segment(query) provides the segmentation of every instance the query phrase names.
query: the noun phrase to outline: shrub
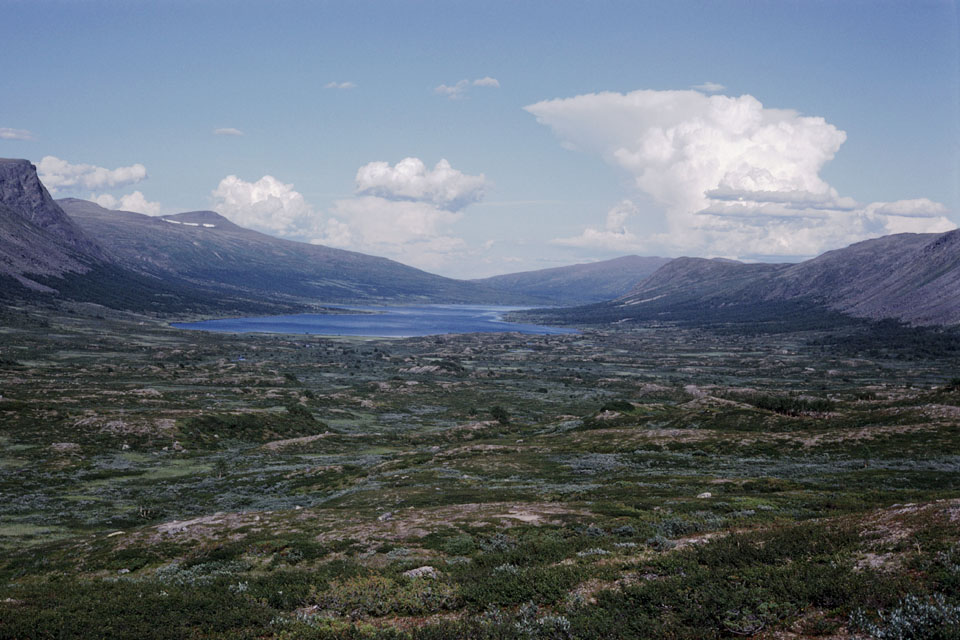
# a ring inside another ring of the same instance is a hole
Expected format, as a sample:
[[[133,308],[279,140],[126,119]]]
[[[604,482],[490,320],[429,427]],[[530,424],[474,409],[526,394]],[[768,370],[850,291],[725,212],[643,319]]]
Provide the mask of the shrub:
[[[926,598],[908,594],[895,608],[885,612],[880,610],[876,619],[871,618],[861,609],[856,610],[850,617],[850,626],[878,640],[957,640],[960,636],[960,606],[949,603],[942,594],[935,594]]]
[[[385,576],[374,575],[334,581],[323,592],[312,592],[308,599],[320,608],[342,616],[357,618],[369,616],[398,615],[425,615],[456,607],[458,603],[456,587],[444,581],[435,579],[416,578],[401,582]]]

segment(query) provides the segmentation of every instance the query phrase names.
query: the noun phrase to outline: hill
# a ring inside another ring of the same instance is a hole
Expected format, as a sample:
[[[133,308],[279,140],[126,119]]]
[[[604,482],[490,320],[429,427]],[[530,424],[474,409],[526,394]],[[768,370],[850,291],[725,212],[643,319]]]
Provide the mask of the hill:
[[[669,258],[630,255],[604,261],[501,275],[472,281],[501,291],[519,295],[543,298],[559,305],[570,305],[585,304],[610,300],[626,294],[638,283],[669,262]]]

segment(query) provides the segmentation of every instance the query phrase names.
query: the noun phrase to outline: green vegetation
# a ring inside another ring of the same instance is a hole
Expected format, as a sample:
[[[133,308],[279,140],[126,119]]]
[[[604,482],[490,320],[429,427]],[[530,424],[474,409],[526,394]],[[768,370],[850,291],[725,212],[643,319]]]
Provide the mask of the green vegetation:
[[[207,334],[173,331],[150,319],[79,305],[61,309],[5,308],[0,319],[0,638],[500,638],[935,638],[960,638],[960,384],[960,352],[949,348],[948,331],[901,342],[899,328],[872,325],[770,333],[657,324],[560,336],[462,335],[397,340]],[[880,344],[870,356],[859,345]]]

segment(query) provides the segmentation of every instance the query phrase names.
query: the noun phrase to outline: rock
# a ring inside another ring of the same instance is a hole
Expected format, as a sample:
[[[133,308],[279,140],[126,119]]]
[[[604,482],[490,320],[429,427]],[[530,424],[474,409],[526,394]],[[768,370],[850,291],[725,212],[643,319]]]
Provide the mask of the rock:
[[[381,522],[385,522],[391,520],[393,517],[393,512],[386,512],[378,516],[377,520]]]
[[[697,495],[697,498],[702,499],[707,499],[712,498],[712,493],[710,492],[704,492]]]
[[[404,577],[416,579],[418,578],[435,579],[439,578],[440,572],[435,568],[431,566],[423,566],[403,572]]]

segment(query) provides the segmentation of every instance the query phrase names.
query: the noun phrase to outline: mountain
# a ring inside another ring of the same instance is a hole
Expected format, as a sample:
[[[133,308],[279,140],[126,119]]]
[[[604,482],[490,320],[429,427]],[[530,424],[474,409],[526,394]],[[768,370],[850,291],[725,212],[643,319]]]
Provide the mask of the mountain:
[[[39,281],[45,277],[57,277],[67,273],[82,274],[99,264],[108,263],[109,259],[101,248],[86,235],[60,208],[40,181],[34,166],[28,160],[0,159],[0,276],[11,279],[23,287],[37,291],[51,291],[49,287]]]
[[[897,234],[860,242],[797,264],[747,264],[734,261],[682,257],[669,262],[616,301],[542,313],[540,317],[553,322],[569,321],[584,322],[675,321],[699,323],[746,322],[786,322],[807,326],[849,318],[892,319],[915,325],[960,325],[960,229],[939,234]]]
[[[99,239],[123,266],[162,278],[176,278],[204,287],[232,293],[268,297],[284,296],[328,302],[434,302],[521,303],[527,301],[543,304],[546,300],[499,291],[479,283],[455,280],[428,273],[388,259],[355,252],[281,239],[238,226],[213,211],[197,211],[156,217],[129,212],[109,210],[87,201],[69,198],[58,203],[85,232]]]
[[[817,258],[786,268],[767,295],[776,298],[810,298],[852,316],[876,319],[893,318],[917,325],[950,325],[960,323],[960,229],[938,234],[896,234],[858,243],[844,249],[828,252]]]
[[[500,291],[526,296],[543,298],[557,305],[577,305],[610,300],[626,294],[638,283],[669,262],[669,258],[630,255],[604,261],[501,275],[472,281]]]
[[[162,279],[123,267],[113,254],[66,214],[40,181],[35,166],[26,160],[0,158],[0,302],[71,300],[96,303],[120,309],[139,311],[271,311],[278,307],[260,301],[221,295],[175,279]]]

